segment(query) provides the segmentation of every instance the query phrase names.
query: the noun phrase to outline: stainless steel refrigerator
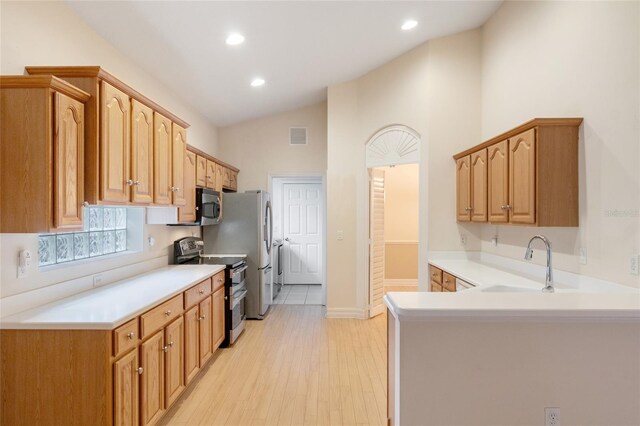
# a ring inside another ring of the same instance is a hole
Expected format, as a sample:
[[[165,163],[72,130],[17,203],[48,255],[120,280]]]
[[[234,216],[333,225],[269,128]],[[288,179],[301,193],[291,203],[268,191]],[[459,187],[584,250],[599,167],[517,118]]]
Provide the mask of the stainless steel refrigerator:
[[[246,286],[248,291],[245,301],[245,313],[249,319],[263,319],[266,315],[271,302],[272,288],[272,275],[270,262],[273,228],[269,193],[262,191],[248,191],[244,193],[223,193],[222,207],[223,213],[222,220],[219,225],[203,227],[204,253],[211,254],[246,254],[248,267],[246,274]]]

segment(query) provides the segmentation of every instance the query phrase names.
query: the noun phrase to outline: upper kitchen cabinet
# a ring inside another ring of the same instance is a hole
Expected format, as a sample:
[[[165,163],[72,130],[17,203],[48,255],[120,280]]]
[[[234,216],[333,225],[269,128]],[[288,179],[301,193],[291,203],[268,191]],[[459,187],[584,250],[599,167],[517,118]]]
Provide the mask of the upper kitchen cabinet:
[[[186,202],[184,206],[178,208],[178,222],[194,222],[196,219],[196,201],[195,196],[197,159],[197,155],[188,149],[186,152],[184,170],[184,178],[185,198]]]
[[[487,220],[492,223],[507,223],[534,226],[553,226],[576,227],[579,223],[578,155],[579,131],[583,118],[537,118],[489,140],[475,147],[455,155],[458,178],[458,196],[460,205],[460,193],[464,194],[468,188],[460,183],[460,163],[466,159],[476,158],[481,163],[483,155],[487,174]],[[473,161],[469,160],[472,168],[470,182],[477,173]],[[473,217],[473,209],[478,207],[474,204],[468,218]],[[462,212],[458,208],[458,221]]]
[[[471,209],[470,213],[472,222],[487,222],[487,150],[485,149],[472,153],[470,156],[471,178]]]
[[[471,217],[471,183],[470,160],[470,156],[465,156],[456,160],[456,216],[458,221],[470,221]]]
[[[215,189],[216,185],[216,163],[210,160],[206,160],[206,187],[207,187],[211,189]]]
[[[196,185],[203,187],[207,186],[207,171],[208,173],[207,164],[208,160],[204,157],[197,155],[196,172]]]
[[[30,75],[55,75],[92,95],[85,105],[84,200],[91,204],[151,204],[149,203],[184,205],[183,174],[185,156],[187,123],[121,81],[98,66],[83,67],[25,67]],[[164,135],[157,127],[156,114],[166,120]],[[158,168],[161,162],[169,165]]]
[[[131,171],[134,184],[131,188],[132,192],[131,197],[132,202],[147,204],[153,202],[154,190],[154,179],[154,132],[153,111],[145,105],[135,100],[132,101],[131,142]]]
[[[82,205],[85,199],[84,191],[85,105],[91,95],[66,82],[51,76],[1,76],[0,81],[0,164],[0,177],[2,184],[0,195],[0,233],[32,233],[56,231],[70,231],[82,229]]]
[[[508,222],[509,218],[508,204],[509,194],[509,183],[508,178],[509,174],[508,153],[508,140],[503,140],[487,148],[488,174],[488,220],[493,223],[503,223]]]
[[[184,183],[184,165],[187,145],[186,130],[180,126],[174,123],[172,129],[172,185],[171,190],[173,194],[172,201],[175,206],[183,206],[186,204]]]
[[[170,205],[172,201],[172,124],[170,120],[158,113],[154,113],[154,130],[155,134],[154,139],[154,174],[155,178],[154,183],[155,187],[154,200],[155,204],[162,205]]]

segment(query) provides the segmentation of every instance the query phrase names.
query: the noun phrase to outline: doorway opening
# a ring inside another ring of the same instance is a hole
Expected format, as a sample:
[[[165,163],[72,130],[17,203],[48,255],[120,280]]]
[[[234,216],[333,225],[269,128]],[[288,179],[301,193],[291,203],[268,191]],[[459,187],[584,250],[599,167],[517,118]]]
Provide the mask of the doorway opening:
[[[323,175],[305,176],[271,176],[270,185],[272,200],[274,231],[274,242],[276,255],[274,273],[274,283],[279,283],[281,290],[273,300],[273,304],[299,304],[326,305],[326,233],[325,180]]]
[[[383,296],[386,291],[418,291],[420,231],[419,221],[420,213],[419,171],[420,155],[420,136],[410,127],[394,124],[379,131],[368,141],[366,148],[366,162],[369,186],[368,202],[369,225],[368,264],[368,313],[371,318],[384,312]]]

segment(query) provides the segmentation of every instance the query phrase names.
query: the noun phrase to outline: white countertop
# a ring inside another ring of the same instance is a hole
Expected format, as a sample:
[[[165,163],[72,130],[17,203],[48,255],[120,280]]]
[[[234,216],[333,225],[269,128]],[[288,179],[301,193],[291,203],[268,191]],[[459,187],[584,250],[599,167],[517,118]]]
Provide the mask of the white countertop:
[[[0,329],[84,329],[111,330],[205,279],[225,269],[225,265],[176,265],[166,267],[88,291],[4,318],[0,319]]]
[[[640,321],[640,291],[622,286],[609,285],[598,288],[576,285],[572,283],[554,283],[556,293],[542,293],[544,280],[467,259],[430,259],[429,263],[477,287],[455,293],[409,292],[389,292],[384,299],[392,314],[401,320],[416,320],[437,317],[457,317],[568,318],[631,319]],[[531,292],[490,292],[482,291],[494,286],[503,286],[529,290]]]

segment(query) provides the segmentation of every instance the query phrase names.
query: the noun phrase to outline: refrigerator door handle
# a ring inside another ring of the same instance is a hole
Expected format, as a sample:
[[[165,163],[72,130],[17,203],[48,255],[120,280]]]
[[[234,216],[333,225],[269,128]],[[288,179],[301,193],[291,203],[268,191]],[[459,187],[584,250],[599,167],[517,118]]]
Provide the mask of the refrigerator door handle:
[[[267,253],[267,255],[270,255],[272,243],[273,243],[273,222],[272,217],[271,204],[269,200],[267,200],[266,205],[266,212],[265,210],[266,218],[264,219],[268,218],[268,233],[265,237],[265,241]],[[265,227],[267,225],[265,222]]]

